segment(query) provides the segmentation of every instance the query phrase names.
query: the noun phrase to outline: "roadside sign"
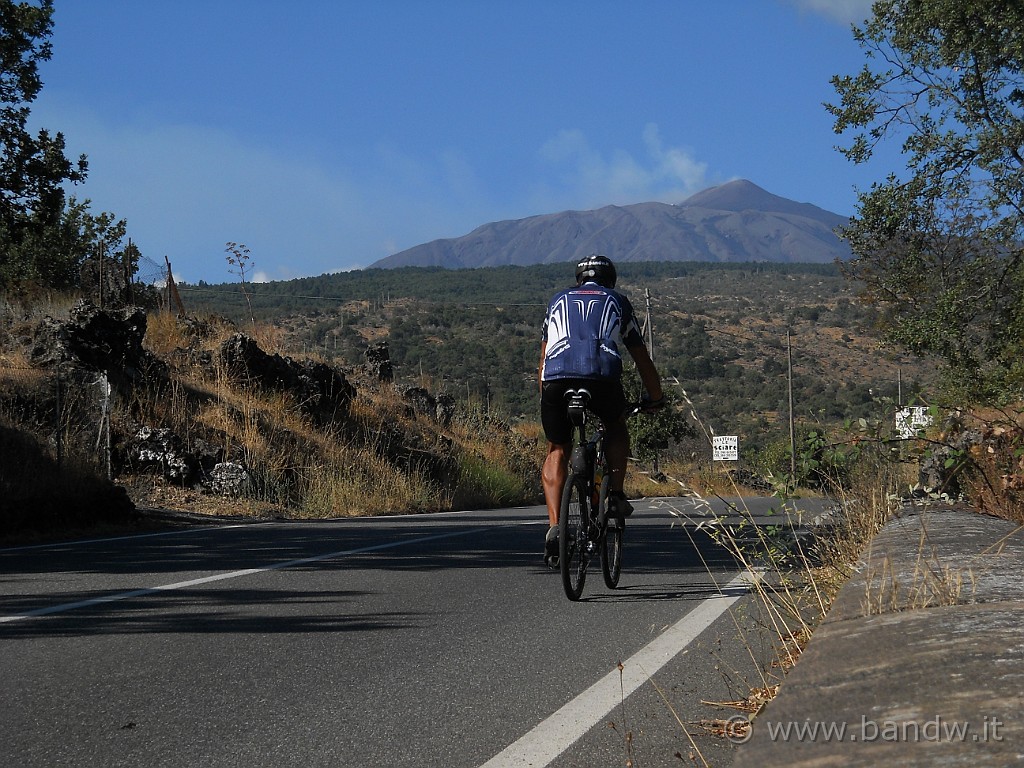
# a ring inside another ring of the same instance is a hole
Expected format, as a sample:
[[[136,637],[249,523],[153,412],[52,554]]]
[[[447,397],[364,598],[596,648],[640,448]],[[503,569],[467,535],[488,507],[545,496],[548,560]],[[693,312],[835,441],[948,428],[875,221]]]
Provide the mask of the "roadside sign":
[[[738,440],[738,436],[712,436],[713,461],[739,461]]]
[[[909,439],[915,437],[918,431],[932,425],[934,419],[928,412],[928,408],[923,406],[913,406],[900,409],[896,414],[896,431],[902,439]]]

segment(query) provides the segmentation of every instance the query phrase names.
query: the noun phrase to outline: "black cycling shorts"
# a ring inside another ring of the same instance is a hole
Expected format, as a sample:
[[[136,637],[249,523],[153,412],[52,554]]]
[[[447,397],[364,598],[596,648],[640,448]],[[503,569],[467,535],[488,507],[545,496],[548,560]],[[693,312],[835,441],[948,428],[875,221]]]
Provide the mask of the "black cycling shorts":
[[[625,414],[627,404],[621,381],[617,379],[560,379],[543,382],[541,400],[541,417],[545,435],[549,442],[557,444],[569,444],[572,440],[572,425],[568,418],[565,392],[570,389],[586,388],[592,394],[588,409],[600,418],[606,426],[612,424]]]

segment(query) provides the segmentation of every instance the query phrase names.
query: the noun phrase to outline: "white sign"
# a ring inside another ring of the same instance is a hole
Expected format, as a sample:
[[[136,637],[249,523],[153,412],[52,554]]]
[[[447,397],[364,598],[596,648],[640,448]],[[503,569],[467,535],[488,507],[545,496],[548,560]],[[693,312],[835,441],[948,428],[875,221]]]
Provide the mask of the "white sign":
[[[932,426],[933,418],[928,412],[928,408],[923,406],[904,407],[896,413],[896,431],[902,439],[910,439],[917,435],[918,430]]]
[[[739,461],[738,440],[738,436],[712,436],[713,461]]]

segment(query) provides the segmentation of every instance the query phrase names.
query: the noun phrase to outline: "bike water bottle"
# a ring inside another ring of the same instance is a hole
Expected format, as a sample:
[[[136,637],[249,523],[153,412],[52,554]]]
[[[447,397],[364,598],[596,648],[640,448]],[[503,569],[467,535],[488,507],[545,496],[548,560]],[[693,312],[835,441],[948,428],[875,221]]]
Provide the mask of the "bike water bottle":
[[[599,495],[603,477],[601,463],[595,464],[594,485],[592,495],[592,508],[597,511],[599,502]]]

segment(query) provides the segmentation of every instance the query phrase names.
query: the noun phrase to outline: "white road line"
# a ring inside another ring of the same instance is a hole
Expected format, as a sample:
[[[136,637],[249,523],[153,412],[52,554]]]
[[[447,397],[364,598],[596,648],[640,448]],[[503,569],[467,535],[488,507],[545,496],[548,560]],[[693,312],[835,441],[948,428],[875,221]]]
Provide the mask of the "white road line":
[[[745,571],[722,588],[723,595],[703,601],[700,605],[622,664],[623,670],[614,670],[484,764],[479,768],[544,768],[607,716],[626,697],[635,691],[695,639],[738,600],[748,592],[745,588],[755,576]]]
[[[0,624],[7,623],[109,603],[162,592],[183,589],[199,585],[247,576],[340,557],[467,535],[493,530],[493,526],[434,535],[333,552],[309,557],[271,564],[263,567],[239,570],[179,582],[106,595],[86,600],[54,605],[14,615],[0,616]]]
[[[113,536],[101,538],[48,542],[47,543],[0,548],[0,554],[43,549],[73,548],[79,546],[132,540],[137,539],[218,531],[254,526],[263,526],[294,521],[270,520],[219,525],[204,525],[202,520],[198,520],[199,525],[194,528],[178,529],[148,533]],[[321,518],[315,522],[322,523],[357,523],[361,521],[378,522],[384,518],[371,516],[358,517]],[[458,511],[430,513],[431,518],[471,514],[478,510]],[[422,519],[426,516],[422,513],[403,514],[387,516],[387,520],[414,518]]]
[[[101,538],[74,540],[31,545],[26,545],[0,549],[0,555],[8,553],[14,553],[33,550],[71,548],[101,543],[107,543],[137,539],[178,535],[235,529],[255,525],[262,525],[266,523],[246,523],[242,524],[232,524],[213,527],[198,527],[190,529],[181,529],[149,533],[124,535]]]

